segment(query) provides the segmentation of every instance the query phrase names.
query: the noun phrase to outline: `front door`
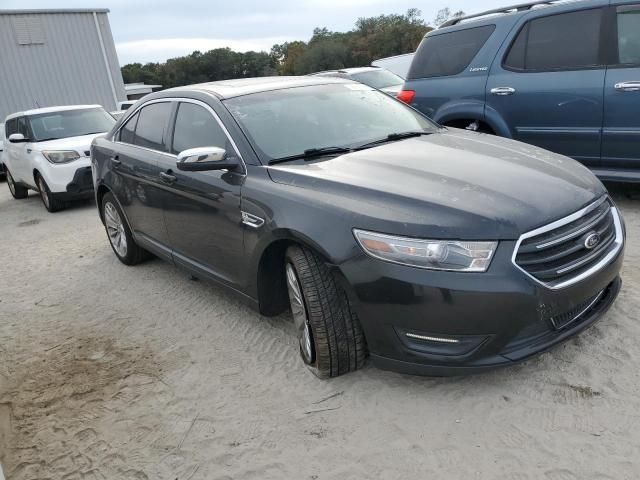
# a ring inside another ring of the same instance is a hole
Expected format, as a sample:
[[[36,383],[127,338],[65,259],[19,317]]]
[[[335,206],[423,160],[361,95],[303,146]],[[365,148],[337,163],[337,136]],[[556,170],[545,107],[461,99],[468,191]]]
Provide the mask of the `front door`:
[[[160,160],[160,166],[165,179],[165,221],[173,251],[174,261],[207,277],[238,287],[243,284],[243,233],[241,211],[241,188],[244,178],[244,172],[215,171],[189,172],[177,170],[175,159],[164,158]],[[200,147],[223,147],[229,156],[239,156],[222,126],[221,122],[209,106],[200,102],[183,101],[179,103],[175,118],[171,152],[176,155],[185,150]]]
[[[620,170],[631,169],[640,170],[640,3],[636,5],[627,5],[615,7],[615,34],[613,39],[615,52],[613,64],[608,68],[605,85],[605,104],[602,155],[602,167]]]
[[[506,41],[502,50],[496,58],[487,85],[486,100],[487,108],[496,111],[508,125],[514,139],[535,145],[576,159],[593,168],[600,163],[601,135],[603,112],[603,90],[606,68],[601,46],[600,33],[605,11],[599,7],[572,12],[550,15],[544,13],[544,9],[534,10],[523,20],[514,37]]]
[[[15,181],[27,184],[35,188],[35,183],[32,171],[32,166],[30,162],[30,154],[32,150],[32,146],[31,142],[12,143],[7,140],[5,143],[5,149],[7,150],[8,162],[11,174]],[[23,134],[26,139],[29,139],[29,132],[28,123],[26,117],[19,117],[8,122],[9,124],[10,134],[17,133]]]

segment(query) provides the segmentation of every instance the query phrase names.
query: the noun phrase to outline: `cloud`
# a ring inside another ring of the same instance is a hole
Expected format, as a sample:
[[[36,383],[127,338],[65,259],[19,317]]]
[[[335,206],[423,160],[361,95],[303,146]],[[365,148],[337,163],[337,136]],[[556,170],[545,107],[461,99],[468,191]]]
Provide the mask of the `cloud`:
[[[264,38],[245,39],[241,40],[235,39],[213,38],[174,38],[139,40],[117,43],[116,48],[121,65],[137,62],[143,63],[152,62],[162,62],[166,59],[189,54],[196,50],[203,52],[218,48],[229,48],[237,52],[256,51],[269,51],[273,45],[294,39],[286,37],[262,37]]]

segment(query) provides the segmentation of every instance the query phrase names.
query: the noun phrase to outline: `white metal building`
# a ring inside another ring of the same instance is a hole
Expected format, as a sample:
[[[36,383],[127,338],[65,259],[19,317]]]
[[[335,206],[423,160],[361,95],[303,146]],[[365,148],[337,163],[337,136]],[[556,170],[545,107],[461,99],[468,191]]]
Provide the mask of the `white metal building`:
[[[80,104],[100,104],[108,110],[115,110],[119,101],[127,99],[106,9],[63,9],[59,10],[0,10],[0,123],[9,113],[41,107]]]

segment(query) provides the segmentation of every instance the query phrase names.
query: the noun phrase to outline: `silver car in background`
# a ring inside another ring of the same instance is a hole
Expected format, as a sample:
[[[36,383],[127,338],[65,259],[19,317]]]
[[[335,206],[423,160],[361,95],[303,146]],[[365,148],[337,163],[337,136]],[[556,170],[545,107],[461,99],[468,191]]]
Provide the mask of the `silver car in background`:
[[[353,80],[377,89],[394,97],[399,93],[402,88],[404,82],[403,78],[383,68],[375,67],[360,67],[356,68],[349,68],[319,72],[311,74],[313,76],[323,76],[343,78]]]

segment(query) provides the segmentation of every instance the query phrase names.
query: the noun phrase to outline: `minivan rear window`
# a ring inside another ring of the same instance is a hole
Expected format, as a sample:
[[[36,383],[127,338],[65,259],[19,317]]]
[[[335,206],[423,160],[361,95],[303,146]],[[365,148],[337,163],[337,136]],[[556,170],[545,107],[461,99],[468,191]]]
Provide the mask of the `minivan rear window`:
[[[413,79],[457,75],[467,68],[495,30],[495,25],[488,25],[442,34],[428,36],[422,41],[416,53],[408,74],[408,79]]]

